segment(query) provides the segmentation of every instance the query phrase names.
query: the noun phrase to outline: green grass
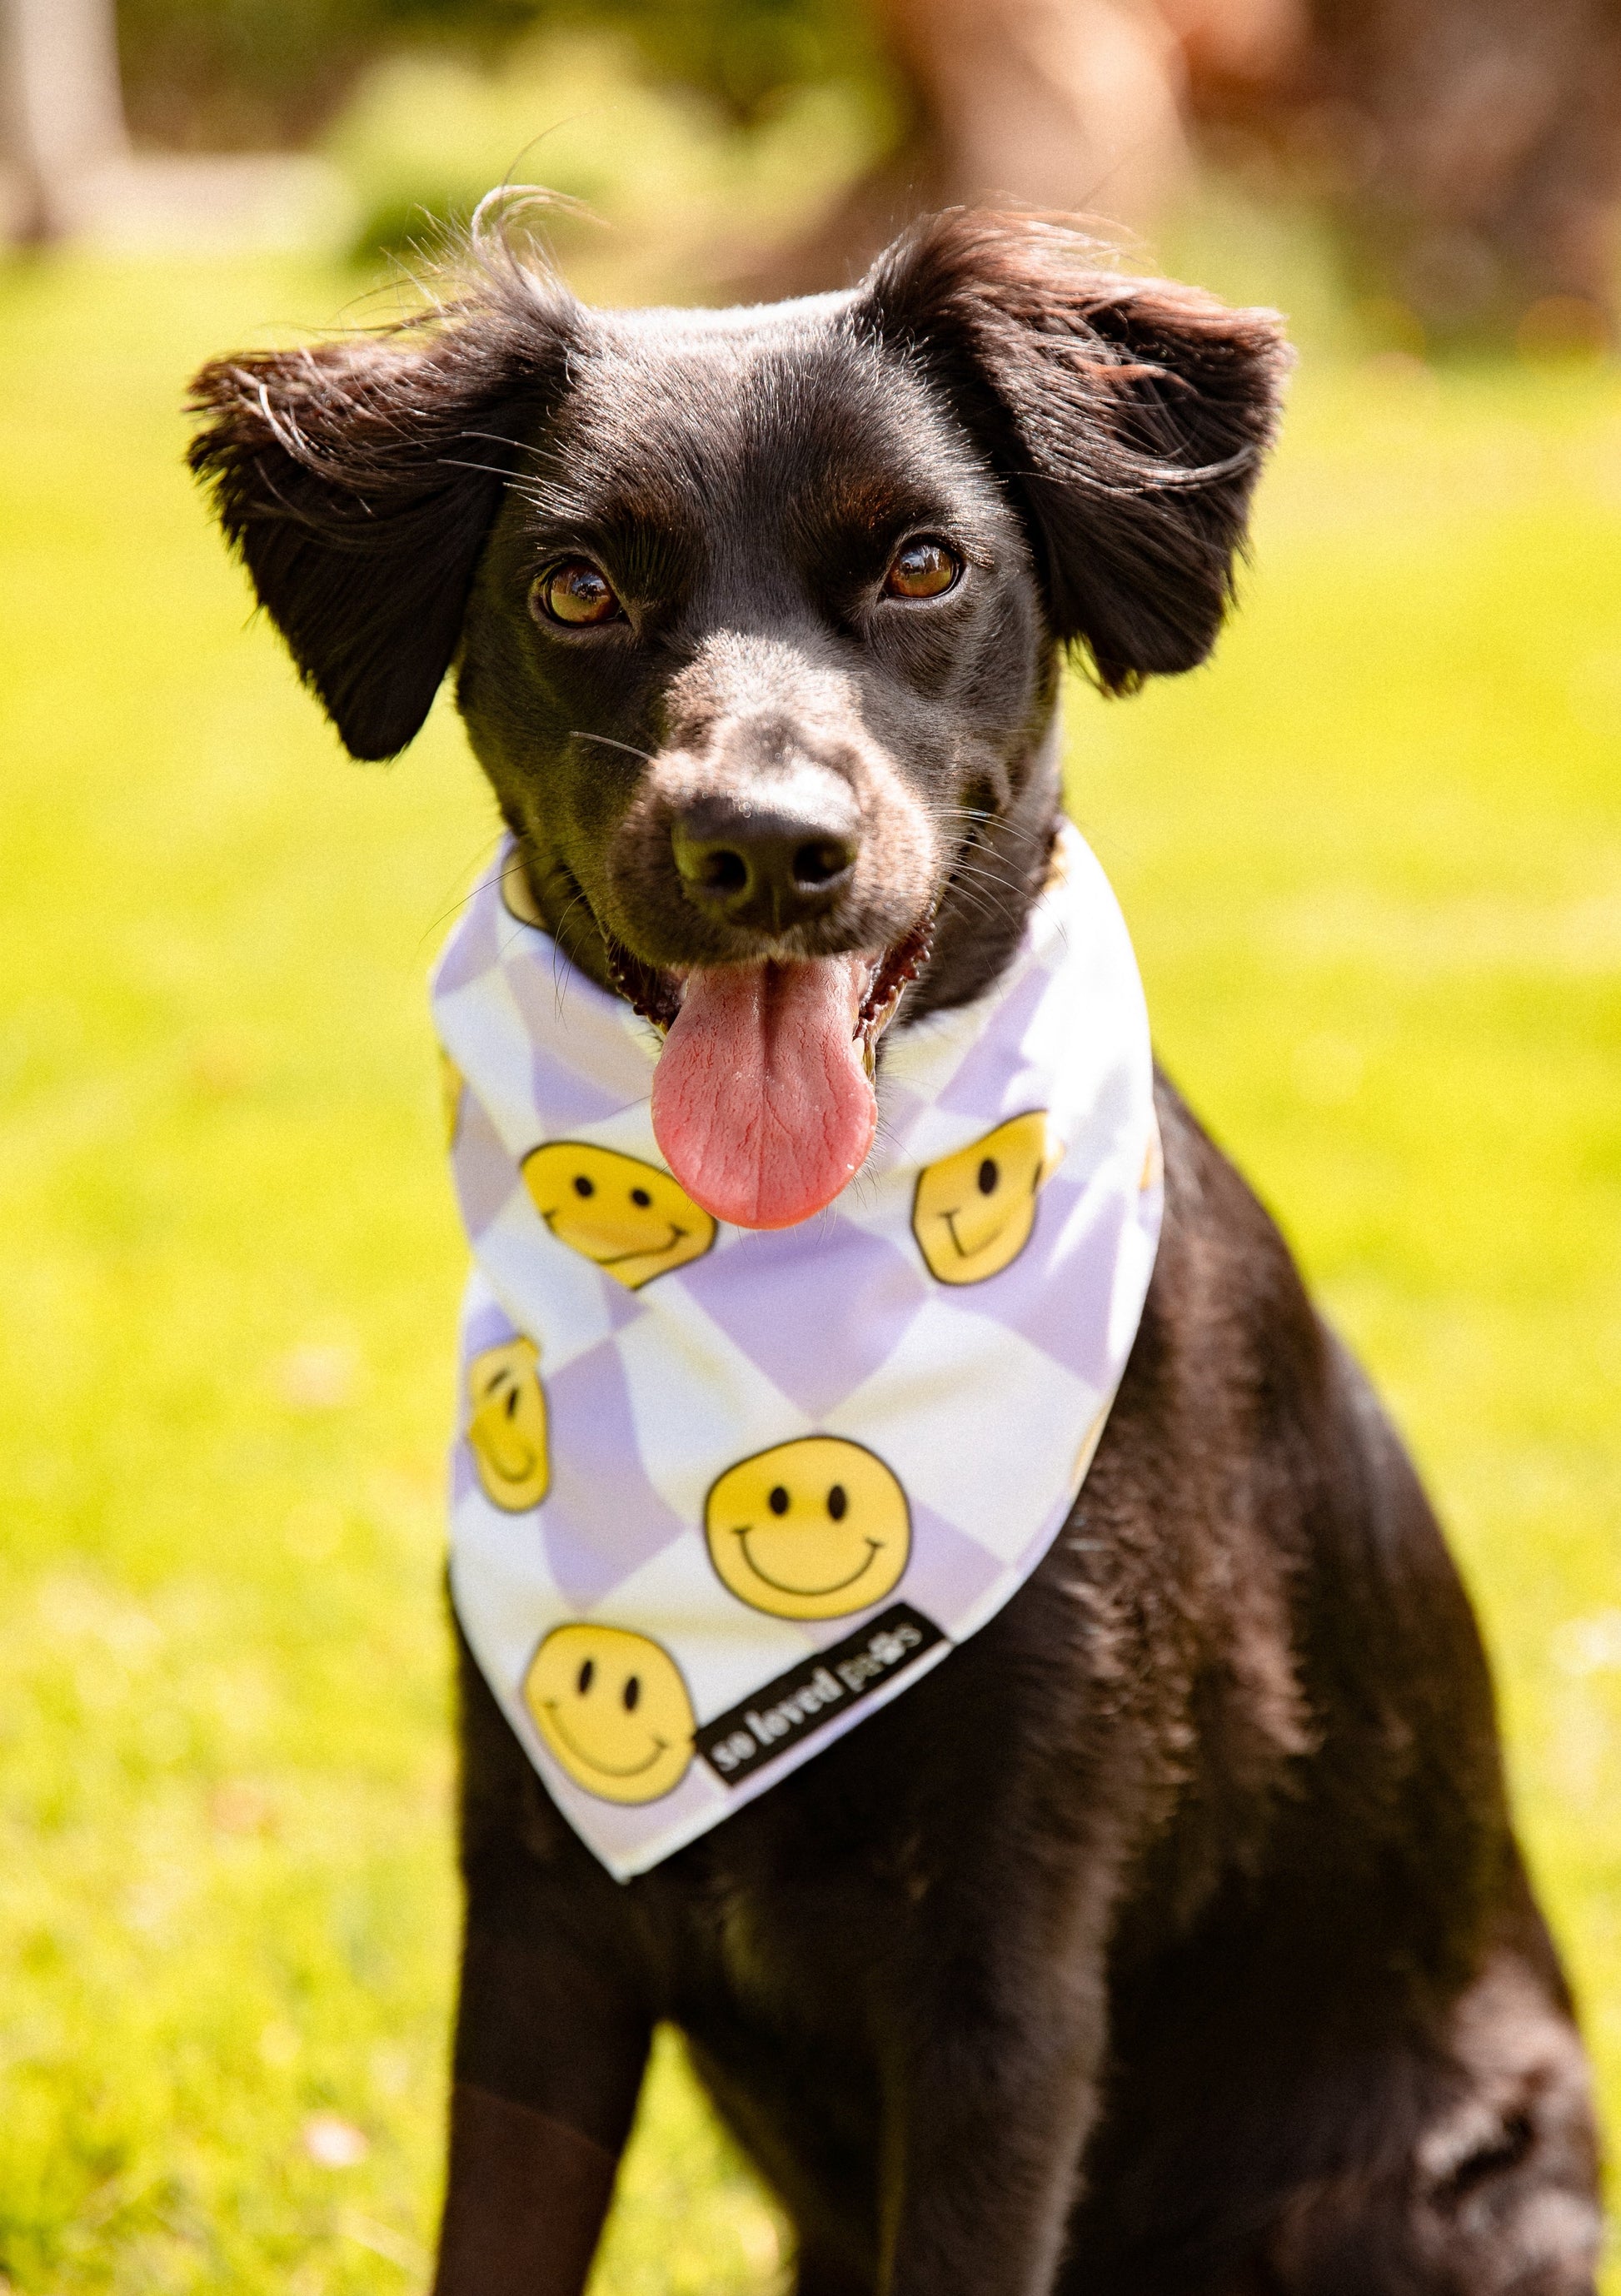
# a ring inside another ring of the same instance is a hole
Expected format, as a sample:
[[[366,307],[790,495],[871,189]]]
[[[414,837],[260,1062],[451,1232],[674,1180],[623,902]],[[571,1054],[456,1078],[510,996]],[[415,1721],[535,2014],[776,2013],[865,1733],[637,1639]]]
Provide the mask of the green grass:
[[[180,381],[204,353],[334,313],[336,276],[261,264],[212,270],[18,268],[0,276],[0,914],[4,914],[0,1616],[0,2266],[19,2291],[336,2295],[420,2288],[434,2218],[455,1919],[440,1490],[461,1252],[442,1168],[422,973],[491,835],[491,811],[447,709],[397,770],[346,766],[213,539],[177,463]],[[1284,1218],[1321,1292],[1389,1395],[1443,1505],[1497,1655],[1518,1801],[1536,1870],[1578,1981],[1613,2120],[1621,2099],[1621,1431],[1615,1404],[1621,1346],[1621,400],[1613,376],[1505,370],[1444,378],[1346,368],[1304,375],[1264,512],[1247,608],[1213,669],[1124,706],[1075,695],[1074,804],[1127,902],[1168,1062]],[[777,2229],[664,2051],[626,2173],[598,2296],[741,2296],[775,2284]]]

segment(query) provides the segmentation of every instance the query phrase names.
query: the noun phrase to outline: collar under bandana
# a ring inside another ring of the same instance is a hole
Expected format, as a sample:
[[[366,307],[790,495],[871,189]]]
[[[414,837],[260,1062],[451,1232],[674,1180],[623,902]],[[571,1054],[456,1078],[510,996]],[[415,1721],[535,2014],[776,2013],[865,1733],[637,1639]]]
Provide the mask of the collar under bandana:
[[[454,1177],[475,1259],[463,1318],[463,1430],[453,1449],[451,1576],[455,1603],[477,1660],[558,1806],[600,1860],[621,1881],[660,1862],[870,1716],[996,1613],[1027,1578],[1060,1530],[1090,1464],[1137,1330],[1159,1233],[1161,1191],[1147,1013],[1124,922],[1095,857],[1067,824],[1018,954],[988,996],[886,1038],[881,1065],[879,1137],[864,1168],[828,1210],[795,1228],[760,1234],[720,1226],[686,1195],[658,1159],[649,1110],[658,1037],[625,1003],[594,986],[502,900],[509,847],[474,897],[437,967],[432,1003],[448,1065]]]

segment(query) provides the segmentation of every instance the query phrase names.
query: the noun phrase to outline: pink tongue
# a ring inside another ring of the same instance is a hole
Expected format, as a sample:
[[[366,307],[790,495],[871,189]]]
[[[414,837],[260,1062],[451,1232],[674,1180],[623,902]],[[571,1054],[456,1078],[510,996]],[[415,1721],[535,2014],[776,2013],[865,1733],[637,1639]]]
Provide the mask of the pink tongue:
[[[854,1032],[868,963],[853,955],[805,962],[700,969],[693,973],[655,1070],[651,1107],[655,1137],[677,1179],[696,1201],[718,1218],[745,1227],[772,1229],[800,1223],[830,1201],[862,1164],[876,1127],[876,1100]]]

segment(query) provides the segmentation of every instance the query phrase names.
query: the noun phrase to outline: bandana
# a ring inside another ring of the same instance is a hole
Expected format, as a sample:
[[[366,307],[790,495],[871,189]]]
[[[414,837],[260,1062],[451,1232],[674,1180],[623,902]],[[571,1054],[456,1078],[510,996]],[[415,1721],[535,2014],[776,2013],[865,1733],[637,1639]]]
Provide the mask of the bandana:
[[[1055,1540],[1082,1483],[1137,1330],[1158,1239],[1162,1192],[1147,1012],[1125,923],[1096,859],[1067,823],[1016,957],[987,996],[886,1037],[879,1066],[879,1135],[866,1164],[830,1208],[797,1227],[764,1234],[722,1226],[686,1195],[658,1157],[649,1106],[659,1037],[625,1002],[595,986],[522,911],[510,845],[478,890],[437,965],[432,1004],[443,1049],[454,1179],[474,1258],[462,1321],[461,1431],[452,1451],[451,1587],[474,1657],[557,1805],[600,1861],[622,1881],[656,1864],[803,1764],[902,1692],[1003,1607]]]

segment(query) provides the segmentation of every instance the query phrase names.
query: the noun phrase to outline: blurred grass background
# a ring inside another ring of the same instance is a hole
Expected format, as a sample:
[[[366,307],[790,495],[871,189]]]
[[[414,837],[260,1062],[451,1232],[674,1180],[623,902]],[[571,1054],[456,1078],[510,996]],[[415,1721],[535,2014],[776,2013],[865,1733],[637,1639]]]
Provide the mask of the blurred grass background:
[[[492,811],[447,703],[398,768],[347,766],[210,532],[178,465],[183,378],[208,353],[372,310],[364,273],[306,259],[107,263],[66,255],[0,269],[0,820],[4,1542],[0,1562],[0,2270],[20,2292],[282,2291],[309,2296],[424,2287],[434,2220],[456,1916],[440,1498],[461,1251],[442,1164],[422,975],[493,836]],[[1138,940],[1163,1056],[1283,1218],[1324,1301],[1390,1397],[1447,1518],[1498,1660],[1516,1792],[1535,1869],[1577,1981],[1614,2125],[1621,2091],[1621,395],[1613,366],[1375,358],[1306,231],[1214,187],[1167,260],[1228,291],[1284,300],[1308,346],[1240,616],[1212,668],[1123,705],[1071,697],[1072,806],[1120,889]],[[876,128],[859,91],[814,90],[746,139],[595,45],[574,45],[580,112],[520,168],[597,201],[621,233],[563,227],[575,279],[594,292],[687,291],[723,258],[733,216],[794,217],[860,165]],[[778,2226],[663,2050],[622,2182],[597,2296],[763,2296],[781,2277]],[[518,111],[410,59],[379,69],[333,129],[368,234],[397,237],[433,168],[433,203],[453,204],[513,164]]]

